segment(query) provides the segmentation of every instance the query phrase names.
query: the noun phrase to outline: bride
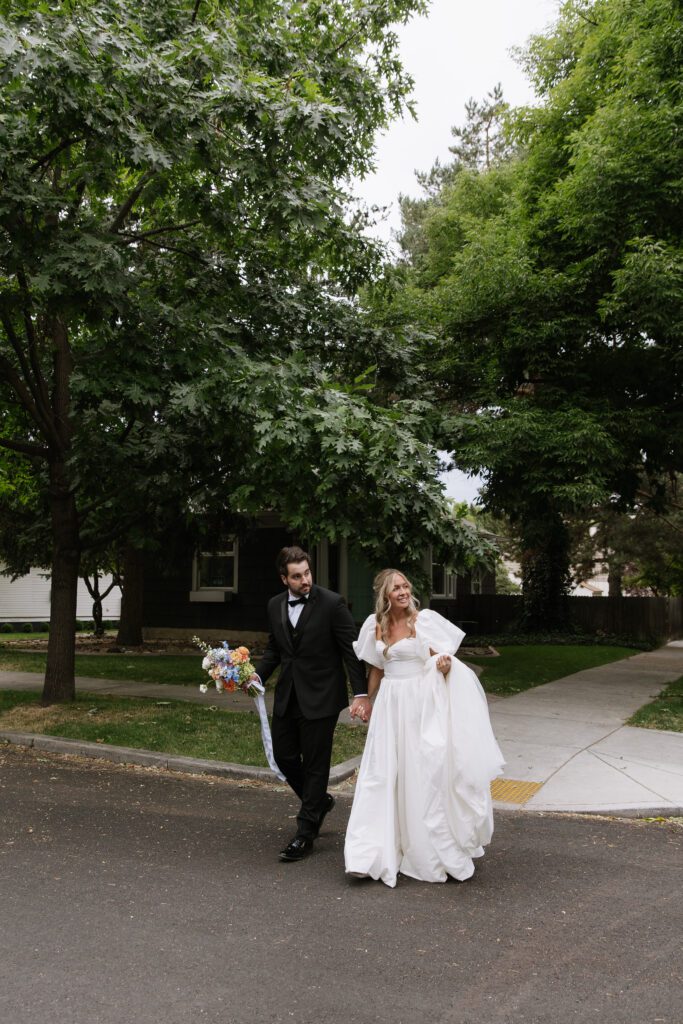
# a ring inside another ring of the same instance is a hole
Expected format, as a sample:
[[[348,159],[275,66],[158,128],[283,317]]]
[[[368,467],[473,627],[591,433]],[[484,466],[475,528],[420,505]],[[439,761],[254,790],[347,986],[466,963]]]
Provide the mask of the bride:
[[[418,611],[409,580],[397,570],[385,569],[375,578],[376,612],[365,621],[354,647],[357,657],[369,664],[368,695],[374,702],[345,842],[345,864],[348,875],[380,879],[393,888],[399,872],[423,881],[444,882],[449,875],[463,882],[474,874],[474,858],[482,856],[493,830],[490,781],[502,772],[504,761],[490,726],[486,697],[473,671],[453,657],[465,634],[433,610]]]

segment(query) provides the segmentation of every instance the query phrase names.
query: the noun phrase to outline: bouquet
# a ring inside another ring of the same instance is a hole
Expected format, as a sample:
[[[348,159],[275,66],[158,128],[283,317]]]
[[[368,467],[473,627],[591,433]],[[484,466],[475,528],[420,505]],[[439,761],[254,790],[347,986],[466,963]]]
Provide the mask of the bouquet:
[[[270,769],[282,782],[286,780],[274,759],[271,735],[264,698],[265,687],[259,680],[250,678],[255,672],[248,648],[242,646],[232,649],[225,640],[220,647],[213,648],[195,636],[192,641],[204,652],[202,668],[207,671],[218,691],[233,692],[238,689],[251,696],[255,701],[260,721],[262,741],[266,758]],[[210,684],[200,684],[200,692],[206,693]]]
[[[253,697],[263,691],[251,677],[254,673],[254,667],[250,659],[250,653],[247,647],[241,646],[231,650],[226,641],[219,647],[212,648],[209,644],[204,643],[197,637],[193,637],[193,641],[204,653],[202,667],[209,675],[213,681],[217,690],[231,692],[239,689]],[[206,693],[210,684],[200,684],[200,692]]]

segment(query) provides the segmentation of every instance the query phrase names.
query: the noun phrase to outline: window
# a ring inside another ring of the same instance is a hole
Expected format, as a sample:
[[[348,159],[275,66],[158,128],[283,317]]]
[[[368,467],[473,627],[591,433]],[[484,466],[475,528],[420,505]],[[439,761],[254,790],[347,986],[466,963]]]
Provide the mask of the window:
[[[219,602],[225,600],[225,594],[237,592],[238,552],[236,538],[227,538],[218,551],[197,551],[193,564],[193,585],[189,601],[202,602]]]
[[[482,568],[477,568],[472,571],[471,578],[471,593],[474,595],[481,595],[483,592],[483,578],[484,574]]]
[[[457,583],[457,576],[442,563],[432,561],[432,590],[431,597],[436,598],[454,598],[456,595]]]

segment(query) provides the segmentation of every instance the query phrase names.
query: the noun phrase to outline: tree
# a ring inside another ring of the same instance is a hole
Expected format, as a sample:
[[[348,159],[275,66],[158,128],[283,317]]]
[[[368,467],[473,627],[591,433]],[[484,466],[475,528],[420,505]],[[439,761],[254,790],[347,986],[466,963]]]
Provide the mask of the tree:
[[[33,558],[46,551],[52,578],[52,611],[43,702],[72,699],[76,584],[83,556],[92,561],[116,542],[132,552],[176,522],[222,508],[233,518],[271,504],[293,524],[348,533],[361,521],[385,536],[384,548],[409,551],[420,530],[444,535],[427,406],[392,397],[385,409],[369,400],[357,350],[370,333],[385,364],[389,348],[352,300],[355,287],[372,273],[378,254],[345,215],[343,181],[370,168],[374,133],[404,106],[410,82],[396,59],[396,39],[389,27],[423,8],[420,0],[338,3],[231,2],[102,0],[78,6],[64,0],[49,7],[6,1],[0,26],[0,324],[0,385],[5,399],[0,444],[28,477],[38,513],[27,511],[18,547]],[[18,507],[15,474],[0,515]],[[465,548],[469,541],[449,524],[444,534]],[[10,537],[3,533],[3,555],[12,553]],[[301,455],[291,443],[300,434]]]
[[[444,165],[437,159],[428,172],[416,171],[416,177],[425,197],[416,199],[402,194],[399,199],[402,222],[399,241],[405,256],[414,262],[425,252],[425,220],[433,211],[435,206],[444,203],[448,189],[462,171],[487,171],[509,160],[514,152],[514,145],[511,139],[508,124],[509,104],[504,100],[502,87],[499,82],[481,102],[471,97],[465,105],[466,119],[464,125],[451,127],[451,133],[456,141],[449,149],[454,158]]]
[[[93,601],[92,612],[94,636],[100,637],[104,635],[103,608],[103,602],[110,593],[117,587],[121,588],[121,578],[117,575],[113,575],[109,584],[104,590],[100,590],[101,574],[99,569],[94,569],[90,575],[86,574],[82,576],[84,582]]]
[[[575,574],[579,579],[590,578],[596,566],[607,567],[610,596],[651,594],[658,596],[674,596],[683,593],[683,559],[681,555],[683,536],[683,509],[679,501],[680,479],[675,477],[669,483],[668,510],[664,513],[654,511],[645,494],[629,513],[620,512],[609,506],[596,510],[589,519],[573,523],[574,539],[572,557]]]
[[[528,625],[558,625],[565,621],[570,549],[567,525],[570,518],[611,501],[622,512],[634,507],[644,475],[653,508],[665,500],[667,477],[681,468],[681,311],[683,294],[680,199],[681,132],[680,75],[683,46],[678,5],[673,0],[566,2],[551,33],[535,38],[523,59],[542,102],[509,115],[517,148],[510,160],[488,170],[461,171],[427,202],[410,266],[398,274],[394,306],[433,332],[427,361],[445,408],[454,413],[443,440],[460,467],[484,474],[486,506],[518,523],[522,535],[525,615]]]

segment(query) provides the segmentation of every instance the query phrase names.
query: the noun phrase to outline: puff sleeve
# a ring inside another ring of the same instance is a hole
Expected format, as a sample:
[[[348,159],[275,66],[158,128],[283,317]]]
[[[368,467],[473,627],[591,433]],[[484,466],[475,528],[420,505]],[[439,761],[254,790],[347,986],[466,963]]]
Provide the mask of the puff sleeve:
[[[384,669],[384,660],[381,653],[377,648],[376,633],[376,619],[374,613],[367,617],[362,626],[358,638],[353,644],[354,651],[358,659],[380,669]]]
[[[430,656],[430,651],[440,654],[454,655],[458,649],[465,635],[463,631],[435,611],[429,609],[425,609],[419,612],[416,624],[416,635],[422,646],[423,657],[427,660]]]

